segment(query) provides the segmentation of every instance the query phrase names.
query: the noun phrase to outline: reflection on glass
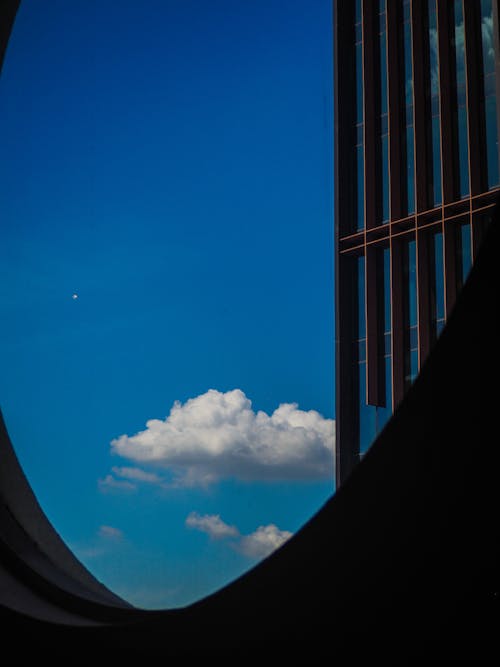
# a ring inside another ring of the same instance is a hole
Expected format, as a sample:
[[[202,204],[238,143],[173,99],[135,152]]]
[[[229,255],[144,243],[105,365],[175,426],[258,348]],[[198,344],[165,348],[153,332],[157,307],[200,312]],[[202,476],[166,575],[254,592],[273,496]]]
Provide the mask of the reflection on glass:
[[[379,366],[382,370],[383,398],[383,405],[377,406],[376,411],[377,422],[376,427],[378,434],[390,417],[392,412],[392,361],[391,338],[392,321],[391,310],[391,255],[389,247],[381,249],[382,260],[379,264],[383,273],[383,305],[382,309],[383,329],[382,343],[380,351],[381,358]]]
[[[376,433],[376,407],[367,404],[367,394],[366,375],[367,371],[366,358],[366,352],[358,357],[357,369],[359,390],[358,397],[359,425],[359,451],[360,455],[364,454],[372,443]],[[365,279],[366,265],[364,256],[357,257],[357,302],[358,324],[358,348],[365,352],[366,348],[366,315],[365,310],[366,306],[365,295]]]
[[[363,58],[362,35],[362,21],[361,0],[356,0],[355,7],[355,33],[356,37],[355,52],[355,61],[356,81],[355,92],[356,98],[355,102],[356,114],[356,146],[355,150],[356,168],[356,189],[357,193],[356,202],[355,229],[357,231],[364,229],[364,140],[363,136],[364,128],[364,102],[363,79]]]
[[[485,236],[490,225],[492,224],[493,220],[491,213],[487,212],[481,212],[475,215],[473,223],[473,237],[474,241],[472,253],[473,258],[475,258],[483,242]]]
[[[481,24],[483,65],[485,100],[486,139],[487,161],[487,182],[489,189],[499,185],[498,138],[497,115],[497,107],[495,79],[494,26],[492,0],[481,0]]]
[[[356,231],[361,231],[364,227],[364,153],[363,144],[356,146],[356,178],[357,182],[356,195],[357,208],[356,225]]]
[[[418,322],[417,301],[416,268],[416,243],[414,239],[404,244],[403,249],[403,305],[404,327],[404,370],[405,390],[409,387],[416,377],[418,373],[418,335],[417,326]]]
[[[430,320],[431,328],[431,340],[435,340],[439,335],[445,323],[445,304],[444,287],[443,236],[442,231],[429,236],[430,251],[429,255],[430,267],[430,302],[431,316]]]
[[[358,340],[366,339],[366,314],[365,291],[365,256],[360,256],[357,260],[357,288],[358,322]]]
[[[462,0],[454,0],[454,30],[453,34],[455,58],[456,101],[456,118],[458,149],[459,191],[460,197],[468,196],[469,192],[468,135],[468,122],[466,88],[465,63],[464,32],[464,25],[462,4]]]
[[[413,213],[415,209],[414,196],[414,154],[413,99],[413,77],[412,54],[412,33],[410,4],[410,0],[404,0],[403,6],[404,12],[403,51],[405,84],[405,95],[406,155],[407,202],[407,214]]]
[[[367,388],[366,385],[366,362],[359,365],[359,450],[360,456],[363,456],[369,448],[376,436],[377,432],[376,412],[377,407],[367,404],[366,399]]]
[[[380,76],[380,145],[380,166],[381,196],[381,205],[380,216],[383,223],[389,222],[389,171],[388,148],[388,110],[387,87],[387,44],[386,21],[386,0],[379,0],[379,54]]]
[[[456,254],[458,259],[457,264],[457,289],[460,289],[463,285],[471,268],[472,263],[471,240],[471,229],[470,224],[467,223],[459,225],[456,238],[457,246],[457,250]]]
[[[428,0],[427,6],[428,12],[428,25],[429,29],[428,33],[429,43],[429,87],[431,118],[431,141],[432,163],[428,165],[432,172],[432,178],[430,183],[433,191],[429,193],[430,205],[435,206],[440,204],[442,196],[441,185],[441,162],[440,133],[439,68],[437,27],[436,0]]]

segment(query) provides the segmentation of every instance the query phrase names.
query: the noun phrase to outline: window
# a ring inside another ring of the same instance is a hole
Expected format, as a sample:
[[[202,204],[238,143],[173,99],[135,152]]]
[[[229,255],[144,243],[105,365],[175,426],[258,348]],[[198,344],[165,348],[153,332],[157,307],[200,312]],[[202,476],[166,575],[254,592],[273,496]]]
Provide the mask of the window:
[[[377,433],[381,430],[392,414],[392,342],[391,338],[392,324],[391,301],[391,254],[389,246],[378,250],[379,257],[378,262],[379,269],[382,274],[382,301],[379,315],[381,324],[381,340],[379,352],[380,357],[379,362],[379,371],[381,378],[381,393],[383,397],[383,404],[376,407],[377,423]]]
[[[487,158],[487,182],[488,188],[498,187],[499,183],[499,159],[497,105],[495,58],[495,30],[499,31],[498,26],[494,26],[493,5],[491,0],[481,0],[481,28],[485,107],[486,146]]]
[[[365,255],[357,257],[357,340],[360,353],[357,360],[358,391],[359,439],[359,452],[361,456],[368,450],[375,437],[377,432],[376,423],[376,407],[368,404],[367,399],[367,371],[366,348],[366,294],[365,290],[366,272],[366,264]]]
[[[358,232],[363,229],[365,224],[364,219],[365,213],[364,194],[365,190],[364,183],[364,105],[363,72],[363,54],[362,31],[362,0],[356,0],[355,5],[355,34],[356,38],[355,49],[355,73],[356,83],[355,90],[356,99],[355,103],[356,113],[356,145],[355,149],[356,179],[356,190],[357,194],[356,203],[355,228]]]
[[[428,37],[429,59],[428,85],[429,105],[431,122],[430,127],[431,158],[428,167],[432,175],[429,181],[429,203],[431,207],[439,205],[442,199],[441,178],[441,147],[440,114],[439,71],[438,37],[437,32],[436,0],[428,0],[427,4],[428,16]]]
[[[334,491],[333,423],[334,395],[331,183],[332,115],[331,3],[195,3],[177,0],[148,3],[99,0],[50,2],[22,0],[2,69],[0,116],[0,319],[10,324],[0,329],[0,405],[19,460],[42,507],[60,535],[93,574],[123,598],[141,607],[179,607],[220,588],[260,560],[275,538],[279,544],[302,526]],[[317,410],[327,434],[320,448],[320,476],[306,473],[309,447],[296,477],[272,465],[248,476],[238,469],[215,471],[231,449],[243,463],[241,445],[252,441],[261,420],[277,433],[267,441],[272,450],[282,437],[290,455],[295,438],[287,439],[288,426],[299,436],[312,431],[291,424],[289,417]],[[251,428],[244,440],[225,437],[245,423]]]
[[[443,234],[439,232],[428,235],[429,249],[428,257],[429,261],[430,314],[431,341],[434,342],[441,332],[445,322],[445,308],[444,275]]]
[[[464,37],[464,22],[463,15],[462,0],[455,0],[453,5],[454,13],[453,38],[454,42],[455,68],[455,78],[456,84],[455,97],[457,140],[458,145],[457,158],[458,156],[457,164],[459,176],[458,190],[460,197],[466,197],[469,193],[468,119],[467,105],[466,84],[465,48]]]
[[[414,164],[414,139],[413,96],[413,73],[412,50],[412,28],[411,21],[410,0],[404,0],[403,5],[404,16],[403,37],[404,83],[405,115],[405,134],[406,182],[406,207],[408,215],[415,211],[415,188],[414,181],[415,177]]]
[[[378,36],[379,44],[379,62],[380,84],[379,144],[380,166],[379,170],[380,178],[381,203],[379,216],[382,223],[387,223],[389,220],[389,200],[390,196],[389,191],[389,186],[388,121],[387,49],[386,12],[386,0],[379,0],[379,32]]]
[[[409,387],[417,376],[419,360],[418,355],[418,315],[417,296],[416,273],[416,244],[415,240],[404,242],[402,255],[403,265],[403,286],[404,336],[404,376],[405,390]]]
[[[457,289],[460,289],[464,284],[471,267],[472,263],[471,238],[471,227],[469,223],[463,223],[458,225],[456,236],[456,241],[457,245],[456,249],[457,263]]]

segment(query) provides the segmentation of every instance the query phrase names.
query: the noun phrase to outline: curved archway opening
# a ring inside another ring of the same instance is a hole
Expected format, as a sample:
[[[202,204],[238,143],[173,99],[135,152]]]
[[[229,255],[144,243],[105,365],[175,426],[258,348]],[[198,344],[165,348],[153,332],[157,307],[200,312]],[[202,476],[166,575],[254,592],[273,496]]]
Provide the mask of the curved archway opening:
[[[2,370],[1,407],[21,464],[45,512],[72,550],[96,576],[132,603],[149,608],[182,606],[222,586],[285,542],[333,492],[333,308],[331,194],[331,3],[304,4],[260,3],[180,3],[53,3],[48,7],[26,0],[21,4],[6,56],[1,79],[2,184],[1,307],[6,322],[0,345]]]

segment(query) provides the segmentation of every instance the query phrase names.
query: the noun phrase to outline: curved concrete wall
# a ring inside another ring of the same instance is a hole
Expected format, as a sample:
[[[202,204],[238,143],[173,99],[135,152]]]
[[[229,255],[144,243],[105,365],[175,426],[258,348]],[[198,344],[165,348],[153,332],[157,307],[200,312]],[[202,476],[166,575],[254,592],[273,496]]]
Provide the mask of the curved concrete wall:
[[[4,500],[0,514],[0,616],[3,658],[11,650],[10,664],[29,664],[31,647],[54,664],[106,664],[111,661],[177,660],[183,663],[190,658],[213,658],[233,665],[244,659],[312,664],[327,658],[343,665],[379,662],[384,665],[449,664],[469,653],[470,664],[495,664],[500,658],[498,640],[500,594],[499,503],[497,427],[499,362],[495,344],[498,338],[500,221],[497,215],[449,321],[414,385],[379,438],[342,487],[299,532],[266,560],[222,590],[182,610],[147,612],[124,608],[84,572],[44,517],[20,469],[4,431],[0,454],[0,492]]]

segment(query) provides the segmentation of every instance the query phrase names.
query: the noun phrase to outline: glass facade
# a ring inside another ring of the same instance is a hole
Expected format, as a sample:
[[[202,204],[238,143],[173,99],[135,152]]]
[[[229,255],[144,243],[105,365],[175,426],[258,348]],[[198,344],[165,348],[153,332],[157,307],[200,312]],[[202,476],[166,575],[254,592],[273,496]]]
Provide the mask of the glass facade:
[[[381,290],[379,295],[377,324],[379,328],[379,343],[377,353],[377,362],[379,370],[380,393],[379,400],[376,405],[369,403],[367,383],[367,331],[366,308],[366,260],[364,255],[357,257],[356,288],[357,332],[354,346],[356,357],[358,388],[358,448],[361,456],[366,452],[376,436],[382,429],[392,414],[392,321],[391,298],[391,255],[389,247],[377,248],[376,261],[381,280]]]
[[[453,11],[453,39],[455,67],[455,111],[456,117],[455,121],[456,129],[457,154],[458,182],[458,192],[461,198],[469,195],[469,166],[468,143],[468,119],[466,85],[465,40],[462,0],[454,0]]]
[[[416,377],[418,372],[418,312],[417,279],[416,242],[414,239],[404,242],[402,257],[403,269],[403,314],[404,328],[403,343],[404,351],[403,355],[404,371],[404,384],[406,391]]]
[[[364,228],[364,218],[365,214],[364,199],[364,99],[363,76],[363,53],[362,30],[362,0],[355,0],[355,105],[356,109],[355,118],[355,125],[356,139],[355,154],[356,172],[355,176],[356,184],[356,191],[357,195],[356,200],[355,228],[358,232]]]
[[[376,430],[378,434],[392,414],[392,342],[391,338],[392,326],[391,297],[391,255],[389,246],[378,250],[379,258],[379,271],[383,274],[381,294],[381,305],[379,313],[380,323],[381,324],[379,352],[380,357],[379,364],[379,372],[381,376],[381,395],[379,403],[376,407]]]
[[[457,245],[456,249],[457,265],[456,269],[457,279],[457,289],[459,289],[463,286],[472,265],[472,250],[471,227],[470,223],[463,223],[458,225],[456,240]]]
[[[427,0],[429,70],[428,75],[428,92],[430,109],[429,120],[431,152],[432,158],[429,162],[428,168],[432,175],[429,181],[429,203],[430,207],[438,205],[442,202],[441,173],[441,142],[440,119],[440,86],[439,65],[436,0]]]
[[[357,334],[356,342],[357,344],[357,367],[358,385],[359,389],[358,394],[358,422],[359,426],[358,435],[358,450],[361,456],[367,451],[376,434],[376,408],[368,404],[367,395],[367,357],[366,353],[367,343],[366,336],[367,332],[366,321],[366,267],[365,256],[359,256],[357,260]]]
[[[343,207],[337,230],[336,252],[343,260],[337,263],[337,323],[338,327],[337,374],[337,479],[340,483],[370,446],[410,387],[440,334],[471,268],[491,216],[489,211],[500,197],[497,92],[500,88],[497,70],[498,0],[391,0],[363,1],[335,0],[336,14],[345,12],[350,27],[336,33],[338,67],[349,66],[352,76],[344,77],[347,91],[337,90],[338,103],[351,99],[347,125],[337,127],[337,136],[355,136],[345,156],[338,152],[336,173],[349,173],[358,193],[351,209]],[[365,98],[375,117],[365,118]],[[369,68],[369,79],[364,81],[363,67]],[[357,156],[353,167],[351,150]]]
[[[442,331],[445,323],[445,304],[444,281],[444,259],[443,236],[442,232],[436,232],[429,235],[428,239],[429,243],[429,284],[430,292],[429,296],[430,310],[430,327],[431,341],[434,342]]]
[[[495,53],[495,33],[492,0],[481,0],[481,31],[484,97],[487,163],[487,188],[492,188],[499,185],[498,125],[497,113]]]
[[[387,73],[387,42],[386,19],[386,0],[379,0],[379,12],[378,16],[379,32],[379,61],[380,83],[380,106],[379,127],[380,139],[379,144],[380,166],[380,208],[379,215],[382,223],[387,223],[389,219],[389,149],[388,144],[389,140],[388,133],[388,96]]]
[[[405,130],[403,138],[404,152],[404,160],[406,164],[406,212],[411,215],[415,210],[415,185],[414,181],[415,177],[414,160],[414,113],[413,90],[412,34],[412,32],[410,0],[404,0],[403,5],[403,47],[401,50],[401,54],[404,64],[404,104]]]

